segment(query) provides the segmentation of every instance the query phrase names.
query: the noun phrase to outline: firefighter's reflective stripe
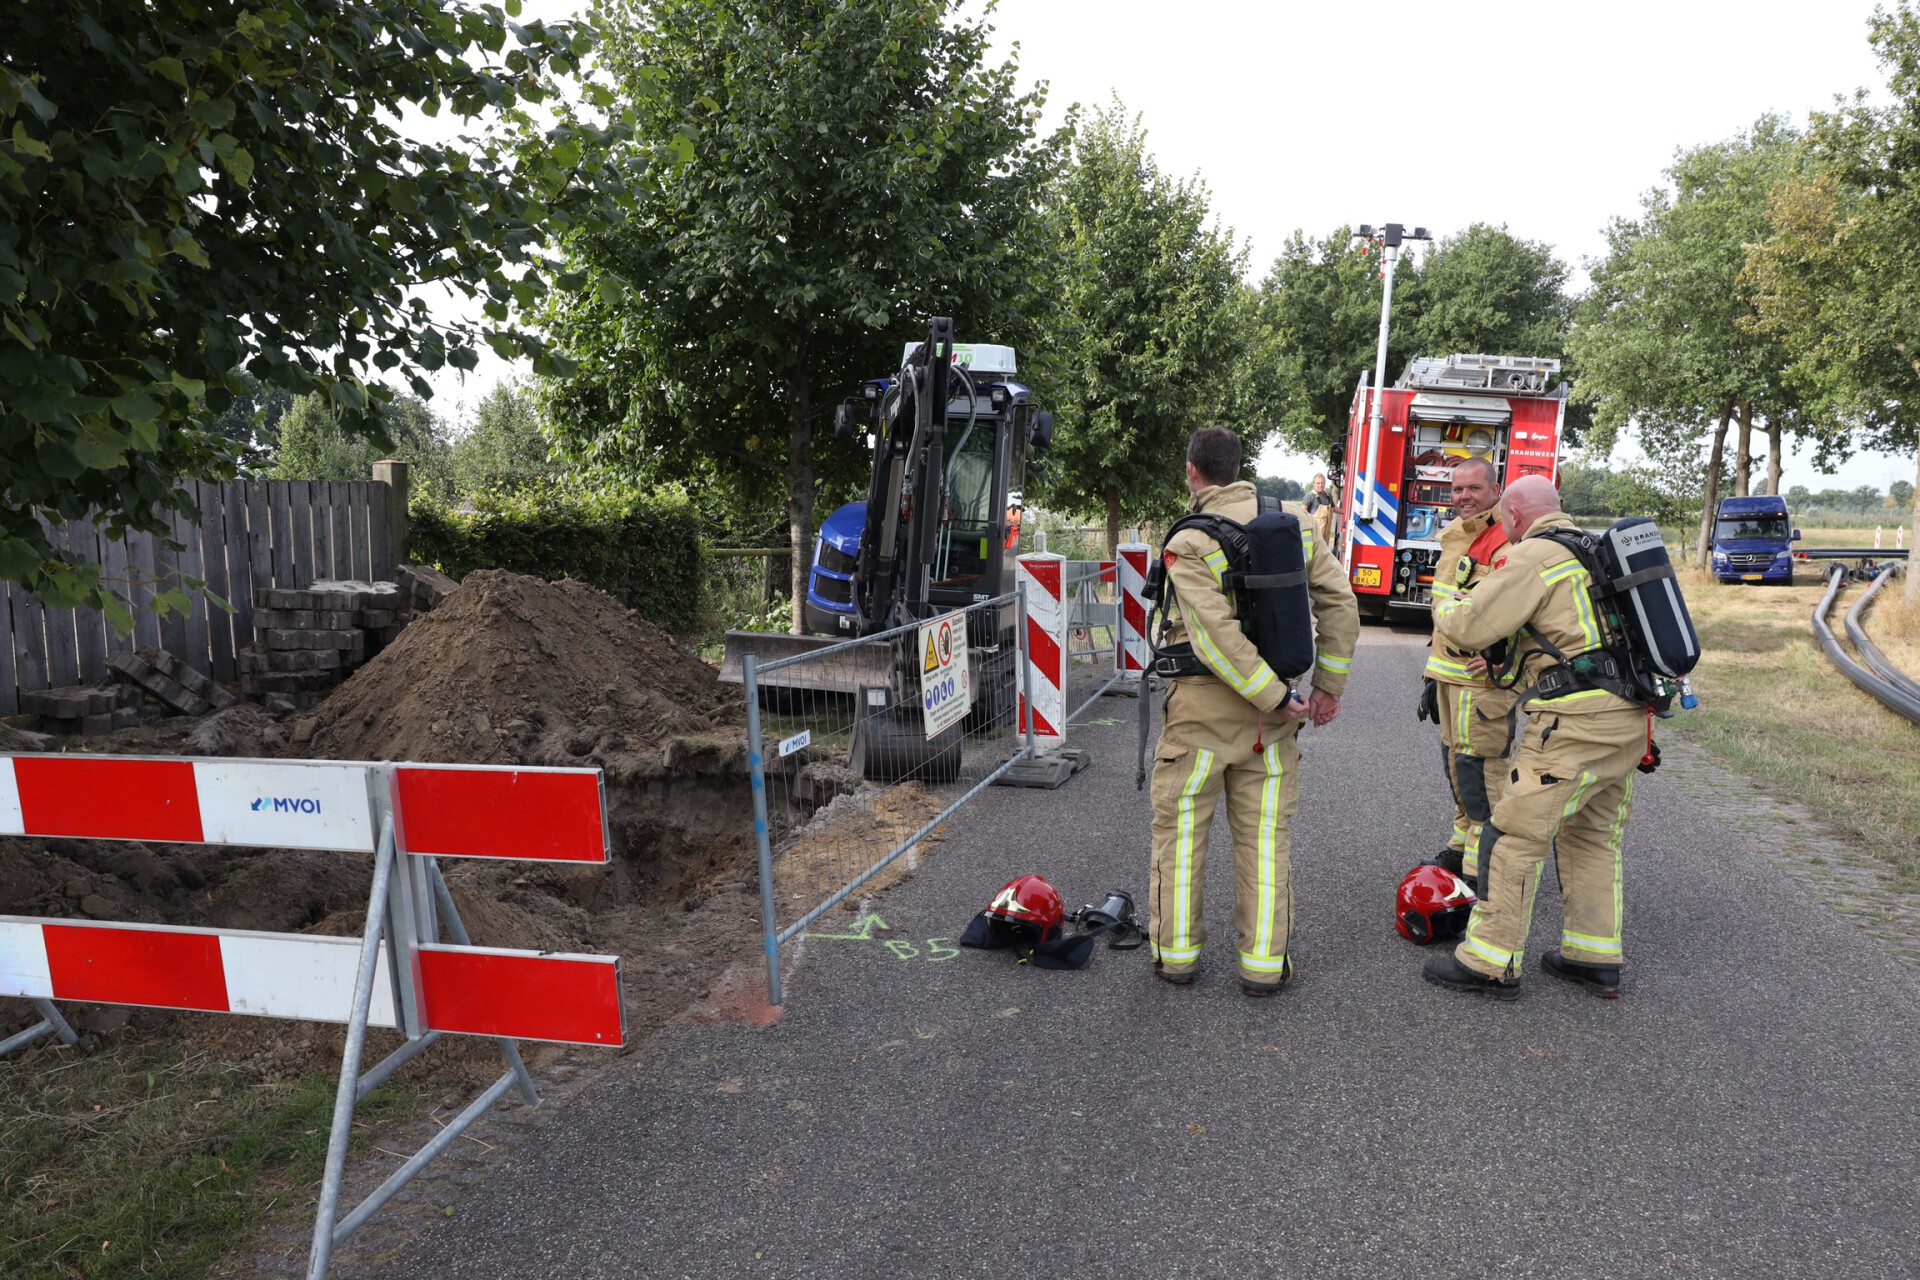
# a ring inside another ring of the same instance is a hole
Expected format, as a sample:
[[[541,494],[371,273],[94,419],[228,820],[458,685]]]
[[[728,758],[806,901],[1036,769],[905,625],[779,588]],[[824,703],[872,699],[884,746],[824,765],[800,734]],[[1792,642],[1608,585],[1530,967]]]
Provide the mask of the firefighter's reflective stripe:
[[[1502,972],[1501,976],[1516,978],[1520,976],[1523,962],[1523,951],[1502,948],[1477,935],[1474,927],[1483,917],[1483,906],[1476,904],[1470,916],[1464,942],[1466,949]],[[1523,940],[1528,936],[1542,869],[1542,864],[1536,864],[1529,873],[1524,890],[1525,904],[1519,935]]]
[[[1437,649],[1429,657],[1423,674],[1427,677],[1442,679],[1450,683],[1462,683],[1476,679],[1468,670],[1464,661],[1457,662],[1442,656]]]
[[[1460,843],[1463,853],[1463,857],[1472,858],[1475,845],[1474,835],[1478,828],[1479,824],[1474,824],[1470,827],[1464,826],[1456,822],[1453,827],[1453,838]]]
[[[1223,577],[1229,566],[1228,558],[1222,550],[1216,549],[1204,554],[1203,561],[1209,570],[1217,587],[1223,585]]]
[[[1579,560],[1569,560],[1539,572],[1541,579],[1549,587],[1568,580],[1573,588],[1572,595],[1577,619],[1585,640],[1583,650],[1600,648],[1603,638],[1593,608],[1590,592],[1591,576]]]
[[[1631,809],[1634,779],[1630,774],[1625,781],[1622,797],[1608,828],[1606,847],[1612,857],[1612,933],[1604,937],[1563,930],[1563,947],[1608,957],[1619,958],[1624,954],[1622,923],[1624,916],[1623,869],[1622,849],[1625,825]]]
[[[1258,972],[1278,971],[1278,966],[1284,965],[1285,956],[1272,957],[1273,921],[1278,905],[1275,834],[1282,819],[1280,811],[1284,773],[1281,743],[1275,742],[1268,745],[1262,755],[1265,777],[1262,785],[1257,869],[1258,881],[1257,912],[1258,924],[1252,951],[1241,951],[1241,961],[1244,967]],[[1269,960],[1276,968],[1268,969]]]
[[[1203,749],[1196,752],[1193,770],[1178,799],[1176,809],[1177,832],[1173,910],[1176,927],[1173,943],[1155,948],[1159,959],[1176,963],[1189,963],[1198,958],[1201,948],[1190,940],[1193,915],[1195,811],[1195,797],[1205,788],[1215,756],[1213,752]]]
[[[1471,741],[1471,719],[1474,690],[1469,686],[1458,686],[1455,716],[1456,741],[1452,745],[1454,750],[1460,754],[1473,755]]]
[[[1436,604],[1458,593],[1458,588],[1453,585],[1444,583],[1436,579],[1431,588],[1431,602]]]
[[[1345,675],[1350,674],[1352,662],[1351,657],[1341,657],[1324,653],[1316,653],[1316,667],[1329,673]]]
[[[1242,697],[1249,700],[1272,683],[1276,677],[1270,667],[1261,661],[1250,676],[1242,677],[1215,644],[1205,626],[1194,620],[1189,627],[1194,651],[1208,669]]]

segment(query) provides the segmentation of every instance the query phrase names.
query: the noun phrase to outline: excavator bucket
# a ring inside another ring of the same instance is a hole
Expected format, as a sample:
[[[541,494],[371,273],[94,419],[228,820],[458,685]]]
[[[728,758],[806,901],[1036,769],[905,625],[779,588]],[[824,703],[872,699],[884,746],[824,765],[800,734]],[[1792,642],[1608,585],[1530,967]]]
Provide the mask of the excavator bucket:
[[[835,652],[759,675],[758,681],[762,688],[838,693],[851,697],[865,687],[890,685],[896,653],[891,643],[859,644],[825,637],[742,631],[727,631],[719,680],[736,685],[744,681],[744,656],[751,652],[760,666],[781,659],[843,646]]]

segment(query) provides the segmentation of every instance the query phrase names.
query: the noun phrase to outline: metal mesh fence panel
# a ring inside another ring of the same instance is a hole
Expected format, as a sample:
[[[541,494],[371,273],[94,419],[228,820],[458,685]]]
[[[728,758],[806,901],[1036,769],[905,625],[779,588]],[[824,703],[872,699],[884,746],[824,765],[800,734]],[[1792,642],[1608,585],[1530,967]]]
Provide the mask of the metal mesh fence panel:
[[[1116,563],[1112,561],[1067,561],[1062,584],[1069,602],[1067,684],[1064,693],[1070,721],[1081,718],[1091,704],[1111,687],[1117,678],[1116,647],[1119,636],[1119,610]]]
[[[779,1003],[778,948],[861,887],[884,888],[915,866],[919,844],[950,814],[1026,754],[1028,743],[1016,725],[1017,696],[1026,675],[1014,637],[1024,633],[1024,608],[1014,593],[930,620],[765,663],[748,656],[743,663],[771,1000]]]

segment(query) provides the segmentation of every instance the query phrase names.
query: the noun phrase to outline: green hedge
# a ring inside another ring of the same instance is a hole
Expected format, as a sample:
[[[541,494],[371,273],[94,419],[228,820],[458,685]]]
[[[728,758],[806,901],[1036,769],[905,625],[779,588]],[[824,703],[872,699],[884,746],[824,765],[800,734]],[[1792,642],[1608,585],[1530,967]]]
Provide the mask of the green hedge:
[[[702,603],[703,552],[694,514],[686,496],[678,491],[592,490],[565,482],[546,482],[512,491],[477,494],[453,509],[429,497],[416,494],[410,505],[410,555],[418,562],[432,565],[457,580],[476,569],[499,568],[553,580],[569,576],[598,587],[667,629],[683,635],[699,627]]]

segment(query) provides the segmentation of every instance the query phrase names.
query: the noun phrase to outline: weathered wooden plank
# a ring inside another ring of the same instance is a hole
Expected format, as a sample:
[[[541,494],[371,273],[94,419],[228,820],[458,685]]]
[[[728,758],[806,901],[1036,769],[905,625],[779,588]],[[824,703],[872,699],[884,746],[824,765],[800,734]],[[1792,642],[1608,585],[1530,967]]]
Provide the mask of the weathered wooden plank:
[[[103,614],[96,609],[84,608],[75,611],[80,680],[90,682],[103,678],[106,674],[105,658],[108,651],[107,625]],[[103,539],[96,525],[89,520],[74,522],[68,525],[69,548],[86,559],[103,566],[104,579]]]
[[[129,575],[132,581],[131,597],[135,622],[135,637],[139,647],[154,647],[161,644],[161,628],[159,619],[151,607],[160,575],[159,565],[168,554],[157,535],[133,532],[129,537]]]
[[[355,578],[350,510],[350,489],[347,482],[334,481],[327,484],[327,499],[330,528],[330,575],[337,579]]]
[[[129,539],[140,535],[128,533],[117,539],[111,539],[103,531],[99,536],[101,549],[102,581],[121,596],[131,609],[134,598],[129,580],[132,574]],[[109,625],[104,629],[108,654],[130,651],[137,646],[137,640],[134,631],[121,633]]]
[[[392,562],[387,500],[387,485],[368,482],[369,540],[371,557],[370,574],[373,581],[391,580]]]
[[[179,532],[180,516],[176,510],[163,513],[168,531],[155,539],[156,568],[159,572],[154,594],[185,590],[183,578],[183,550],[170,544],[180,542]],[[159,620],[160,643],[162,647],[189,663],[193,661],[187,634],[186,615],[176,610],[171,610]]]
[[[0,715],[12,715],[18,713],[18,692],[15,675],[15,664],[13,646],[13,596],[16,589],[12,583],[0,581]]]
[[[248,523],[248,543],[251,568],[251,588],[256,591],[274,585],[271,534],[271,506],[269,498],[269,482],[261,481],[249,485],[247,489]]]
[[[348,481],[350,518],[352,523],[353,553],[353,577],[373,581],[372,558],[369,542],[370,532],[369,515],[372,485],[370,481]]]
[[[77,630],[75,612],[72,608],[58,608],[48,607],[43,614],[47,649],[47,673],[48,687],[61,688],[77,684],[79,680],[79,667],[77,653]],[[57,549],[66,549],[69,541],[66,525],[50,526],[43,520],[42,524],[51,545]]]
[[[312,509],[313,481],[301,480],[289,482],[290,511],[292,519],[292,556],[295,580],[291,585],[303,589],[315,579],[316,559],[314,549]]]
[[[204,674],[212,674],[208,612],[212,607],[199,590],[189,592],[192,605],[184,620],[185,651],[179,655],[192,667]],[[175,512],[176,539],[184,545],[178,554],[180,573],[188,578],[204,580],[206,573],[205,558],[202,545],[201,522],[192,511]],[[197,505],[199,498],[197,481],[186,484]]]
[[[12,592],[14,607],[12,652],[18,691],[25,692],[48,688],[45,635],[45,608],[39,597],[13,587]]]
[[[237,664],[237,653],[251,642],[253,569],[248,529],[250,494],[254,486],[235,480],[222,487],[226,523],[225,528],[231,604],[235,612],[229,618]]]
[[[281,588],[298,588],[296,563],[294,557],[294,542],[291,501],[292,481],[267,481],[271,516],[271,532],[273,586]]]
[[[196,482],[195,491],[201,511],[199,526],[204,576],[209,593],[231,603],[231,576],[226,535],[227,491],[224,485],[208,482]],[[207,634],[211,676],[217,680],[233,680],[237,675],[231,614],[208,599],[202,606]]]

